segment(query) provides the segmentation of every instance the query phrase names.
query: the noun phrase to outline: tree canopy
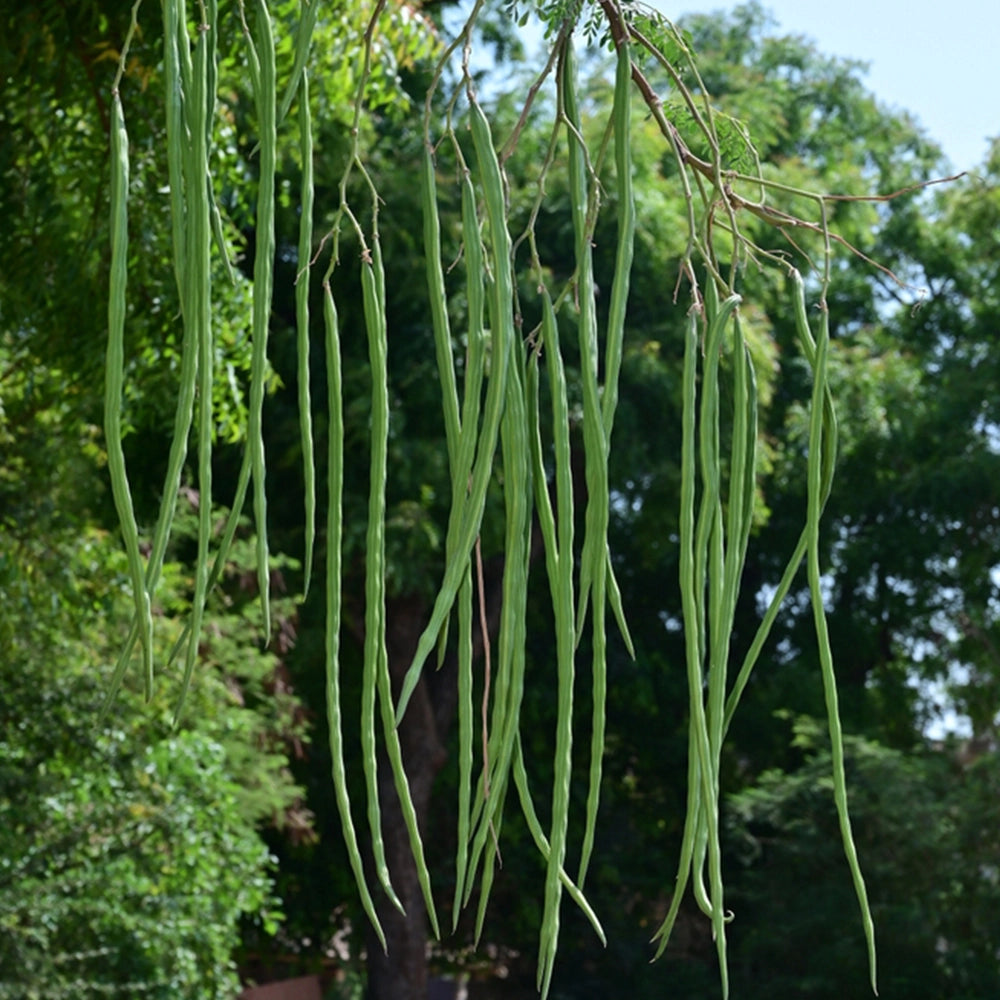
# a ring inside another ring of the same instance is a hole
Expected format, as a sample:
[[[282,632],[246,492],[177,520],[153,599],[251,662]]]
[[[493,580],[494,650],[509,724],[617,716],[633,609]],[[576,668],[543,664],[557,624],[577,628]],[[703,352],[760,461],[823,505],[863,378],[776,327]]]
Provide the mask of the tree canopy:
[[[458,926],[452,970],[473,967],[460,947],[480,936],[539,954],[539,984],[552,995],[654,994],[667,978],[683,996],[715,991],[709,962],[728,938],[732,994],[752,996],[763,981],[803,996],[863,995],[865,946],[847,865],[843,773],[880,944],[883,995],[980,995],[995,968],[989,872],[996,850],[973,831],[990,807],[989,772],[997,716],[994,300],[997,165],[938,189],[943,158],[910,118],[879,106],[854,66],[773,31],[758,6],[671,26],[628,4],[478,7],[464,28],[434,5],[164,4],[161,12],[98,2],[4,15],[4,234],[0,241],[3,581],[13,612],[0,623],[10,674],[2,805],[14,818],[1,856],[50,859],[11,867],[0,920],[27,930],[0,959],[4,988],[16,966],[29,984],[98,957],[111,981],[166,984],[144,920],[160,924],[166,948],[183,945],[185,919],[218,927],[182,975],[229,990],[237,913],[258,915],[243,944],[260,955],[280,896],[288,919],[278,947],[321,956],[344,901],[367,896],[367,986],[372,997],[423,995],[428,932]],[[252,892],[215,916],[187,910],[174,930],[153,908],[90,937],[108,909],[102,880],[137,902],[180,893],[161,863],[169,855],[206,905],[230,894],[210,879],[219,856]],[[966,757],[926,745],[935,685],[972,725]],[[513,16],[540,19],[553,58],[510,63]],[[152,625],[152,685],[137,655],[122,660],[132,599]],[[106,330],[121,383],[120,424],[100,432]],[[82,810],[95,833],[90,856],[64,842]],[[112,545],[112,491],[125,516],[131,563]],[[663,962],[647,970],[645,938],[673,925]],[[769,634],[745,689],[739,672],[765,621]],[[485,44],[500,62],[483,71],[462,52]],[[813,922],[844,929],[810,954]],[[121,682],[121,700],[99,724],[102,692]],[[221,544],[222,584],[213,592],[208,573]],[[365,917],[349,903],[356,952]],[[253,828],[264,820],[277,870]],[[238,526],[248,491],[257,523]],[[770,621],[766,603],[784,586],[788,593]],[[309,588],[296,613],[280,596]]]

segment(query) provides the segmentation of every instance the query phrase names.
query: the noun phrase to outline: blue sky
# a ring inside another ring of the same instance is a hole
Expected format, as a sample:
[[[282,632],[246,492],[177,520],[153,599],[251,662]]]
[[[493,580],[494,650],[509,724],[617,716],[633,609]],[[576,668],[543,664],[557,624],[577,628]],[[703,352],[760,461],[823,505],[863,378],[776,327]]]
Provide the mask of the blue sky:
[[[984,162],[989,138],[1000,136],[1000,0],[955,0],[933,4],[927,0],[834,0],[822,4],[805,0],[762,0],[777,22],[777,32],[808,36],[824,54],[858,59],[870,64],[866,79],[869,88],[884,104],[913,113],[932,138],[938,141],[957,170],[974,170]],[[956,715],[941,684],[920,686],[921,693],[943,710],[943,716],[928,727],[927,736],[938,740],[951,730],[962,736],[971,735],[967,719]],[[649,0],[673,20],[691,12],[705,13],[732,9],[736,4],[714,0],[681,0],[679,6],[665,0]],[[952,678],[961,682],[960,673]]]
[[[773,14],[782,33],[809,36],[824,54],[860,59],[871,65],[866,80],[872,92],[889,106],[910,111],[942,146],[957,170],[977,168],[985,159],[989,137],[1000,136],[1000,0],[905,0],[829,0],[825,4],[803,0],[764,0],[763,6]],[[652,0],[652,4],[674,20],[690,12],[709,12],[732,9],[737,4],[706,0]]]

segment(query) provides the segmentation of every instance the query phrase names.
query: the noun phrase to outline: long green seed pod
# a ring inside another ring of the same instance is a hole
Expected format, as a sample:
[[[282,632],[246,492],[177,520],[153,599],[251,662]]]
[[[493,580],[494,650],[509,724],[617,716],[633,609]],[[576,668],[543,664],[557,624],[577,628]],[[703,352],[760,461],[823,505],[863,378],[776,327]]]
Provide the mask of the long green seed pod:
[[[362,272],[366,326],[372,383],[371,453],[369,519],[366,546],[366,623],[365,652],[366,674],[370,658],[375,660],[378,697],[386,749],[425,904],[434,934],[440,938],[439,926],[415,810],[403,764],[392,700],[386,641],[385,596],[385,496],[387,477],[389,418],[387,334],[384,298],[384,271],[380,247],[376,232],[371,264],[363,263]]]
[[[468,866],[469,844],[471,828],[471,791],[474,756],[473,751],[473,677],[472,610],[473,592],[471,567],[467,567],[466,576],[459,594],[458,684],[459,758],[459,782],[456,865],[456,880],[452,912],[453,932],[457,927],[463,900],[463,892]]]
[[[831,742],[834,795],[844,849],[859,904],[868,952],[870,979],[873,992],[877,994],[877,973],[874,925],[852,832],[847,799],[843,735],[839,713],[837,686],[823,600],[819,551],[820,539],[819,524],[823,498],[823,461],[833,456],[823,456],[824,438],[824,417],[826,398],[826,368],[829,345],[828,312],[824,304],[816,347],[809,438],[808,473],[808,541],[807,568]]]
[[[161,504],[146,570],[146,590],[151,595],[155,592],[165,555],[175,512],[194,411],[199,347],[194,323],[183,322],[183,330],[177,400]],[[186,128],[183,117],[184,102],[180,82],[176,3],[168,0],[164,4],[164,58],[166,97],[165,102],[168,139],[168,174],[170,181],[172,234],[174,242],[174,268],[183,315],[185,307],[185,220],[187,211],[184,198],[184,153]],[[135,618],[109,683],[101,713],[101,719],[106,717],[126,672],[135,644],[140,634],[140,620]]]
[[[624,329],[634,249],[636,215],[631,156],[631,50],[626,36],[618,44],[613,110],[618,232],[614,275],[612,281],[605,352],[605,383],[602,401],[602,413],[606,439],[610,442],[618,396],[618,380],[624,349]]]
[[[561,89],[564,111],[573,131],[569,138],[569,178],[576,244],[581,363],[584,401],[584,432],[588,497],[585,537],[581,559],[579,605],[575,633],[586,607],[588,573],[594,582],[593,612],[595,631],[603,636],[604,608],[603,580],[606,567],[606,536],[600,537],[602,506],[607,514],[606,453],[597,384],[597,347],[592,261],[585,221],[587,200],[584,154],[578,139],[580,123],[575,101],[575,71],[572,42],[567,39],[564,55],[564,75]],[[558,876],[566,855],[572,760],[572,725],[575,670],[572,646],[566,651],[560,617],[557,613],[557,718],[549,860],[546,874],[545,899],[540,937],[538,983],[543,997],[547,995],[553,971],[560,920],[559,915],[562,886]],[[560,515],[559,580],[571,572],[572,542],[566,535],[573,520]],[[559,607],[563,604],[565,583],[559,583]],[[594,670],[604,668],[595,661]],[[568,455],[564,460],[568,471]]]
[[[459,403],[452,351],[452,342],[441,253],[440,223],[433,153],[429,145],[425,144],[422,157],[420,190],[423,227],[425,268],[434,337],[436,359],[446,434],[446,441],[452,485],[452,509],[462,507],[467,484],[467,474],[462,477],[457,468],[460,439]],[[454,526],[459,523],[456,517],[450,525],[446,547],[446,558],[452,554],[456,532]],[[439,637],[439,665],[443,658],[447,643],[447,622]]]
[[[726,607],[725,545],[721,487],[719,365],[725,329],[739,301],[739,296],[731,295],[720,305],[711,274],[707,281],[706,310],[708,325],[702,381],[699,452],[703,487],[696,545],[700,565],[707,567],[708,615],[708,699],[705,728],[708,738],[708,756],[702,759],[702,811],[709,875],[710,913],[719,961],[723,996],[728,996],[728,976],[719,825],[719,777],[730,627]],[[702,704],[702,685],[699,677],[696,691],[691,691],[691,700]],[[693,876],[698,887],[702,872],[701,862],[696,859]],[[731,567],[738,578],[741,568]],[[700,587],[700,579],[696,572],[695,580]]]
[[[610,299],[605,354],[605,381],[602,399],[602,413],[606,446],[609,450],[618,398],[618,387],[621,364],[624,353],[624,328],[634,249],[636,217],[631,154],[631,55],[627,37],[623,37],[618,44],[616,76],[613,107],[618,227],[615,267]],[[608,550],[607,554],[608,568],[607,586],[609,602],[629,653],[634,659],[635,653],[625,616],[620,594]],[[585,836],[584,858],[587,852],[587,841]]]
[[[574,678],[575,626],[573,578],[574,511],[570,448],[567,379],[562,359],[557,320],[548,295],[543,295],[542,335],[549,374],[553,424],[557,503],[557,539],[545,539],[547,549],[555,547],[555,575],[550,577],[555,622],[560,713],[557,733],[556,786],[562,792],[558,800],[554,792],[553,827],[547,881],[547,893],[551,892],[551,881],[558,876],[558,867],[564,863],[568,811],[569,784],[572,767],[572,694]],[[595,606],[595,620],[602,615]],[[588,818],[594,805],[588,802]],[[558,897],[550,904],[558,908]],[[557,817],[562,829],[556,830]]]
[[[187,270],[185,274],[185,322],[194,326],[198,350],[198,481],[199,485],[198,544],[190,634],[176,716],[180,716],[196,662],[202,621],[206,602],[212,529],[212,454],[214,355],[211,319],[211,230],[208,188],[204,179],[208,176],[208,153],[207,146],[209,30],[204,25],[197,39],[192,71],[192,90],[187,106],[190,143],[185,152],[185,176],[187,180]]]
[[[207,31],[205,35],[209,45],[208,58],[207,87],[206,141],[210,159],[213,149],[213,138],[218,78],[218,0],[206,0],[205,7]],[[211,173],[206,174],[210,211],[211,226],[213,238],[231,285],[235,286],[237,281],[224,231],[222,217],[215,196]]]
[[[554,309],[546,290],[542,288],[542,345],[547,362],[552,403],[558,520],[553,515],[544,468],[538,411],[538,356],[531,358],[528,382],[528,415],[532,425],[530,441],[534,471],[534,488],[554,614],[559,702],[556,757],[554,762],[555,788],[564,790],[567,806],[571,767],[571,732],[568,739],[565,732],[571,725],[575,643],[576,631],[573,586],[573,505],[569,445],[569,417],[565,376]],[[543,992],[547,990],[555,958],[559,926],[559,900],[562,888],[566,885],[562,861],[565,851],[568,810],[557,814],[554,806],[552,836],[548,840],[533,830],[533,835],[546,860],[545,906],[539,948],[538,982]],[[526,777],[515,776],[521,802],[529,826],[537,822],[526,787]],[[552,891],[552,878],[557,879],[556,892]]]
[[[461,417],[461,436],[456,480],[460,494],[464,499],[475,456],[481,407],[482,384],[485,376],[486,362],[484,314],[485,310],[484,277],[486,270],[476,208],[476,196],[469,174],[464,173],[461,186],[463,249],[466,278],[466,294],[468,305],[468,342]]]
[[[536,812],[531,798],[519,735],[516,741],[513,773],[521,804],[524,817],[534,841],[544,860],[548,861],[550,854],[550,847]],[[568,894],[588,919],[603,945],[607,946],[607,940],[599,919],[581,891],[572,881],[564,869],[560,869],[560,879]]]
[[[723,997],[728,996],[728,971],[719,823],[721,736],[728,662],[729,630],[726,621],[725,534],[723,514],[722,479],[721,417],[719,370],[726,326],[740,298],[733,294],[720,305],[715,284],[709,274],[706,295],[706,313],[709,325],[703,379],[700,450],[704,487],[703,507],[709,530],[707,555],[708,577],[708,692],[706,722],[709,738],[709,757],[703,773],[702,821],[696,846],[696,859],[693,872],[696,901],[700,897],[704,910],[710,917],[719,960]],[[707,900],[702,882],[706,858],[709,880]]]
[[[738,452],[731,463],[730,510],[728,521],[723,519],[721,490],[718,369],[724,331],[740,298],[731,295],[721,304],[711,282],[706,291],[707,334],[700,406],[696,402],[698,337],[696,313],[690,313],[686,335],[683,386],[680,576],[685,629],[690,708],[687,814],[675,890],[667,916],[654,938],[659,940],[658,955],[664,950],[689,878],[693,884],[696,903],[711,919],[718,953],[723,995],[728,995],[725,924],[718,822],[720,752],[724,723],[725,680],[732,615],[748,530],[741,519],[752,515],[752,502],[748,505],[744,492],[753,489],[753,474],[744,467],[753,454],[745,439],[755,427],[747,411],[750,381],[745,352],[736,358],[734,447]],[[702,484],[699,515],[695,519],[696,467],[700,463]],[[709,666],[707,707],[704,692],[704,667]],[[703,870],[707,861],[710,886],[704,886]],[[745,351],[737,333],[735,351]]]
[[[183,153],[187,143],[183,114],[184,94],[181,79],[179,36],[181,29],[180,0],[163,0],[162,7],[163,13],[165,112],[168,177],[170,191],[173,262],[178,294],[183,299],[185,260],[185,213]]]
[[[586,529],[580,563],[580,579],[576,625],[577,638],[582,631],[589,598],[592,609],[592,719],[589,786],[584,840],[577,881],[583,885],[593,843],[598,808],[604,746],[606,703],[606,640],[605,607],[607,596],[609,497],[607,461],[608,443],[598,383],[599,356],[591,236],[588,225],[588,189],[585,153],[582,144],[582,125],[576,98],[576,63],[572,40],[567,38],[564,54],[561,93],[563,109],[568,123],[568,174],[576,247],[576,279],[579,308],[579,339],[583,393],[583,423],[587,488]],[[618,302],[612,322],[623,325],[627,278],[616,272]],[[623,110],[621,88],[616,81],[615,117],[621,134],[620,116],[627,107],[627,91]],[[621,231],[618,250],[622,258],[631,257],[628,231]],[[558,886],[550,865],[548,884]],[[613,330],[609,332],[609,351],[616,336]],[[606,414],[609,422],[613,415],[613,400]],[[553,850],[559,850],[559,839],[553,835]]]
[[[299,103],[300,156],[302,163],[300,225],[298,251],[298,274],[296,284],[297,369],[300,439],[303,458],[305,537],[303,599],[308,593],[311,577],[315,534],[316,502],[315,468],[310,391],[310,314],[309,306],[310,266],[312,253],[314,188],[313,175],[312,125],[309,96],[308,74],[302,70]]]
[[[516,350],[517,363],[511,366],[501,437],[505,512],[505,552],[496,676],[494,680],[494,710],[491,721],[490,760],[491,784],[498,785],[505,781],[513,751],[513,735],[517,728],[517,719],[508,718],[507,713],[510,707],[510,683],[516,672],[515,662],[524,657],[524,625],[527,615],[528,575],[528,550],[530,546],[532,506],[532,480],[525,400],[521,373],[524,351],[520,345]]]
[[[434,163],[431,150],[425,145],[421,165],[421,205],[423,220],[424,253],[437,365],[450,466],[454,475],[456,467],[460,428],[458,397],[452,353],[452,344],[441,256],[441,239]]]
[[[367,798],[367,809],[376,875],[393,904],[403,913],[403,907],[392,886],[386,860],[382,831],[377,772],[375,721],[376,700],[381,666],[385,659],[384,584],[384,539],[389,410],[383,315],[376,274],[371,262],[363,261],[361,274],[365,321],[369,345],[372,391],[369,500],[365,558],[366,597],[364,663],[362,682],[361,731]]]
[[[465,506],[467,488],[473,464],[478,431],[482,384],[485,372],[483,276],[485,269],[473,186],[467,172],[462,178],[462,221],[468,309],[468,341],[457,466],[453,478],[452,508],[446,545],[447,557],[453,559]],[[453,907],[453,922],[456,927],[464,897],[469,865],[469,843],[472,835],[471,792],[473,761],[473,687],[472,660],[473,594],[471,566],[467,565],[466,576],[459,594],[459,773],[459,835],[456,862],[456,883]]]
[[[397,706],[397,721],[402,718],[426,660],[437,643],[437,639],[456,597],[465,569],[479,530],[497,442],[514,335],[512,308],[513,294],[510,254],[511,241],[507,227],[502,178],[487,119],[476,103],[471,110],[471,124],[489,220],[494,274],[492,293],[494,300],[490,375],[483,415],[483,423],[466,506],[456,547],[456,557],[449,562],[427,626],[419,641],[413,661],[404,679]]]
[[[378,666],[378,694],[387,752],[401,809],[417,871],[418,880],[434,936],[439,939],[441,935],[427,864],[417,818],[404,767],[400,742],[395,722],[394,707],[392,701],[390,676],[386,657],[382,654]]]
[[[272,297],[275,244],[276,104],[276,74],[274,41],[270,16],[265,0],[256,0],[256,42],[248,42],[248,54],[255,85],[255,100],[259,129],[260,165],[256,220],[256,243],[253,290],[253,339],[248,436],[247,446],[251,453],[253,481],[253,500],[257,546],[257,570],[262,609],[265,644],[270,641],[269,559],[268,549],[265,451],[263,437],[263,408],[267,367],[267,343]]]
[[[745,657],[726,703],[724,727],[728,729],[740,698],[749,680],[750,675],[793,582],[795,576],[807,550],[808,540],[808,525],[802,532]],[[838,435],[836,414],[830,389],[828,385],[824,395],[822,462],[821,466],[820,505],[822,510],[830,494],[835,468],[836,444]],[[808,363],[814,366],[816,357],[816,344],[809,327],[806,305],[804,284],[798,270],[791,274],[794,311],[799,346]]]
[[[588,218],[589,201],[586,152],[582,139],[582,124],[576,98],[577,80],[575,54],[571,38],[567,38],[564,51],[560,93],[563,111],[568,125],[568,181],[575,240],[576,272],[576,288],[579,310],[578,326],[583,404],[583,427],[587,489],[586,530],[581,557],[577,617],[577,636],[581,635],[593,581],[598,578],[603,591],[606,569],[606,540],[608,517],[607,446],[598,383],[599,358],[591,230]],[[594,608],[594,627],[603,628],[604,600]]]
[[[526,639],[528,554],[531,530],[531,470],[524,395],[520,375],[520,364],[513,364],[510,370],[507,386],[507,399],[501,428],[505,511],[505,554],[500,621],[492,689],[492,708],[487,750],[474,815],[478,823],[466,884],[466,898],[472,893],[472,878],[484,847],[489,845],[491,857],[499,826],[520,711],[520,692],[514,690],[523,669]],[[480,913],[485,903],[491,878],[491,861],[486,861],[480,897]]]
[[[693,726],[689,724],[688,740],[687,794],[685,812],[685,820],[674,888],[668,913],[653,936],[652,941],[659,942],[653,960],[659,958],[666,949],[695,864],[695,850],[698,837],[701,815],[699,736]]]
[[[624,347],[624,327],[632,264],[636,222],[635,201],[632,183],[631,142],[631,62],[629,46],[626,35],[618,44],[613,110],[618,220],[618,238],[610,301],[605,352],[605,376],[602,406],[605,454],[605,472],[618,396],[618,382]],[[592,721],[590,775],[585,828],[577,881],[583,886],[593,846],[599,802],[605,740],[607,679],[605,634],[603,608],[598,611],[598,600],[603,604],[603,590],[610,589],[611,604],[627,644],[631,646],[626,623],[610,565],[610,552],[606,542],[609,511],[604,514],[603,530],[605,538],[602,555],[607,567],[595,578],[592,685]]]
[[[111,257],[106,368],[104,425],[111,487],[127,555],[139,638],[143,654],[145,692],[148,699],[152,695],[153,675],[152,621],[150,603],[122,444],[121,410],[124,369],[124,333],[127,285],[129,152],[128,137],[120,95],[116,87],[112,96],[111,148]]]
[[[501,829],[501,823],[499,819],[492,831],[494,836],[489,845],[487,858],[484,863],[483,874],[481,881],[480,895],[477,909],[473,941],[477,948],[481,938],[489,896],[495,876],[499,853],[497,847]],[[503,801],[506,794],[506,780],[496,787],[494,796]]]
[[[347,782],[343,742],[340,691],[340,636],[342,601],[341,591],[343,526],[342,519],[344,475],[343,469],[344,430],[339,331],[336,309],[328,281],[324,283],[324,317],[329,421],[328,440],[328,498],[326,552],[326,698],[333,781],[343,835],[351,867],[364,909],[384,949],[386,941],[364,874],[363,862],[352,817]]]
[[[296,33],[294,62],[292,72],[286,87],[277,116],[277,125],[281,125],[287,115],[299,86],[300,79],[305,75],[309,52],[319,10],[322,5],[320,0],[303,0],[300,4],[300,14]]]

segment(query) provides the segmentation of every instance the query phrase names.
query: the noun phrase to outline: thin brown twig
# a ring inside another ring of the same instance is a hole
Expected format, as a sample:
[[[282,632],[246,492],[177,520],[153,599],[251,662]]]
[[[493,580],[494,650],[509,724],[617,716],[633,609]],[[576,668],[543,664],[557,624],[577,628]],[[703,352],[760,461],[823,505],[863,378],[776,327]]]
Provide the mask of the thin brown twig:
[[[680,163],[717,188],[722,177],[727,178],[720,193],[730,214],[742,209],[782,232],[783,236],[795,247],[786,230],[790,228],[804,229],[818,234],[843,246],[857,257],[884,274],[901,287],[910,288],[914,287],[903,281],[888,268],[869,257],[847,240],[820,224],[807,221],[791,214],[737,195],[730,184],[737,179],[758,184],[768,184],[761,178],[745,178],[732,171],[720,171],[718,165],[705,160],[693,153],[684,141],[677,127],[665,114],[662,101],[642,71],[633,62],[632,79],[661,132],[671,144]],[[933,185],[958,181],[967,171],[946,177],[929,179],[885,194],[855,195],[799,192],[815,199],[822,207],[827,202],[887,202]],[[615,0],[597,0],[607,20],[612,38],[616,45],[631,36],[641,45],[650,46],[649,41],[625,21]],[[731,214],[731,219],[735,225],[735,215]],[[739,233],[734,232],[734,237],[741,238]]]
[[[515,126],[500,152],[499,161],[502,167],[515,150],[519,138],[538,92],[552,71],[559,54],[562,41],[566,32],[565,25],[561,30],[551,50],[547,63],[528,90],[522,111]]]
[[[822,236],[836,242],[863,261],[884,274],[901,287],[908,288],[915,287],[900,278],[889,268],[870,257],[841,235],[826,229],[823,225],[807,221],[781,210],[743,199],[726,185],[725,194],[735,209],[744,209],[763,221],[779,230],[792,245],[796,245],[785,231],[785,227],[805,230]],[[828,196],[816,196],[822,204]]]
[[[632,69],[632,78],[643,99],[663,133],[676,147],[680,157],[684,163],[694,168],[710,181],[714,181],[714,172],[712,164],[694,155],[684,142],[677,128],[664,115],[661,100],[650,83],[640,69],[633,62]],[[599,0],[599,4],[606,16],[613,41],[617,47],[632,34],[613,0]]]
[[[946,183],[954,182],[966,176],[969,171],[963,171],[957,174],[940,178],[934,178],[916,183],[886,194],[857,195],[835,194],[823,194],[823,199],[830,201],[887,202],[907,194],[924,189],[931,186]]]

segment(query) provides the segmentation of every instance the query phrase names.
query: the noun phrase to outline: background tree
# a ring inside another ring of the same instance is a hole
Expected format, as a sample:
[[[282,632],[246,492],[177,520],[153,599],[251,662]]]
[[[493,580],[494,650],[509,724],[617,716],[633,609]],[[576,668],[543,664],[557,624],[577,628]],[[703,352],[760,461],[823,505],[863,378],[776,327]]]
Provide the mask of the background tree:
[[[996,899],[996,849],[982,832],[994,824],[996,767],[995,753],[962,765],[952,756],[918,751],[907,754],[857,737],[850,744],[851,805],[862,840],[877,914],[884,994],[898,997],[988,996],[996,967],[990,953],[999,932],[988,902]],[[830,852],[830,833],[835,823],[826,792],[829,763],[816,720],[800,719],[795,723],[795,746],[805,760],[794,772],[768,771],[756,784],[732,798],[730,811],[733,857],[746,871],[735,879],[733,898],[742,926],[734,926],[734,987],[749,998],[779,989],[807,997],[862,996],[863,992],[849,983],[860,974],[856,935],[827,932],[850,912],[852,901],[844,892],[840,860]]]
[[[204,637],[202,676],[196,695],[197,721],[179,732],[171,724],[179,690],[178,677],[167,675],[154,702],[146,705],[131,684],[111,717],[101,717],[109,679],[130,614],[120,551],[106,532],[82,526],[73,538],[48,534],[46,559],[37,561],[6,533],[0,555],[6,600],[0,738],[0,990],[8,997],[77,996],[232,997],[239,984],[234,960],[241,918],[251,919],[273,934],[282,913],[273,887],[274,861],[258,829],[274,825],[308,838],[312,826],[288,767],[293,746],[304,741],[301,704],[281,686],[283,668],[275,656],[260,652],[260,628],[246,615],[249,594],[236,583],[246,570],[233,563],[233,581],[218,595],[211,637]],[[189,601],[189,573],[184,565],[170,564],[160,610],[163,659],[183,626],[175,612]]]
[[[988,396],[991,256],[962,238],[990,232],[991,175],[935,198],[915,194],[883,204],[837,203],[831,211],[838,233],[932,295],[919,313],[882,273],[845,256],[828,293],[834,330],[830,376],[842,399],[841,477],[828,503],[823,542],[832,566],[828,598],[848,726],[906,753],[919,742],[928,707],[913,684],[915,653],[927,678],[947,675],[955,663],[973,664],[976,689],[955,692],[974,706],[979,739],[992,738],[993,557]],[[664,975],[693,996],[712,988],[710,936],[695,906],[683,909],[668,967],[647,967],[634,920],[651,932],[665,911],[680,839],[687,752],[676,550],[682,317],[664,309],[684,252],[682,199],[669,193],[679,176],[651,120],[635,131],[632,151],[640,225],[611,470],[611,546],[639,656],[633,664],[612,637],[602,823],[587,885],[613,942],[598,962],[588,928],[569,913],[552,992],[659,990]],[[12,448],[3,489],[11,535],[27,553],[7,579],[14,588],[44,563],[38,482],[46,468],[58,469],[47,507],[71,537],[91,517],[108,526],[112,516],[99,487],[79,489],[101,457],[93,356],[81,357],[77,328],[100,329],[99,302],[90,321],[77,308],[107,265],[103,177],[87,167],[42,111],[51,100],[100,149],[102,89],[86,85],[98,55],[120,51],[128,13],[81,6],[90,27],[57,10],[45,21],[12,17],[29,44],[9,46],[3,126],[18,139],[4,173],[14,225],[4,243],[5,442]],[[422,146],[418,106],[430,73],[428,63],[408,62],[402,45],[384,55],[383,100],[373,99],[361,122],[367,168],[383,198],[380,246],[387,264],[390,435],[386,536],[390,667],[404,672],[439,578],[450,492],[413,181]],[[906,119],[878,108],[851,65],[824,58],[801,40],[772,37],[759,8],[745,8],[730,20],[694,19],[689,26],[706,87],[746,124],[764,158],[786,183],[856,194],[904,188],[940,172],[935,150]],[[801,527],[809,372],[796,360],[783,278],[750,265],[739,277],[764,406],[755,532],[733,629],[733,652],[744,649],[760,618],[758,595],[774,584]],[[153,521],[182,345],[166,231],[151,222],[166,206],[134,186],[133,243],[128,457],[142,521]],[[233,288],[219,297],[213,325],[225,334],[214,394],[218,440],[239,435],[250,356],[247,334],[257,227],[246,181],[259,177],[254,107],[241,71],[245,47],[233,30],[214,163],[229,239],[244,250]],[[737,716],[724,762],[725,787],[736,791],[773,767],[814,780],[791,720],[823,711],[803,590],[797,589]],[[359,287],[358,248],[345,232],[333,287],[339,305],[346,408],[344,695],[349,704],[359,699],[365,606],[363,592],[370,366]],[[332,910],[352,892],[331,795],[321,720],[303,781],[322,837],[317,845],[279,841],[290,937],[323,942]],[[434,885],[448,889],[455,819],[426,796],[439,769],[455,784],[453,657],[427,677],[417,694],[429,711],[406,715],[400,737],[419,750],[413,782],[429,845],[438,846]],[[344,68],[313,83],[317,202],[330,224],[347,155],[358,60],[339,58],[358,44],[364,24],[345,23],[321,16],[313,43],[327,65]],[[299,379],[290,347],[295,320],[298,160],[286,152],[277,160],[276,293],[271,314],[273,384]],[[301,552],[300,435],[289,392],[268,401],[269,521],[273,548]],[[540,915],[538,902],[507,874],[538,863],[515,809],[503,821],[504,860],[485,934],[531,953]],[[156,103],[161,42],[154,19],[133,48],[128,117],[136,170],[163,187],[162,126],[136,109]],[[548,279],[564,280],[575,271],[569,186],[553,173],[535,230]],[[399,942],[371,986],[398,997],[423,983],[426,925],[410,899],[411,921],[385,927]],[[546,139],[540,115],[530,117],[506,169],[514,234],[527,222]],[[290,668],[318,720],[323,714],[322,589],[313,587]],[[532,787],[551,783],[552,695],[545,686],[529,692],[520,710]],[[596,285],[611,289],[616,203],[614,170],[601,173],[607,207],[594,234]],[[447,149],[440,149],[438,179],[446,261],[459,256],[461,222]],[[584,133],[596,148],[601,110],[611,103],[606,68],[595,54],[585,89]],[[531,669],[554,662],[543,583],[529,597]],[[582,444],[580,361],[572,347],[566,355],[574,448]],[[435,37],[418,18],[410,35],[390,33],[407,18],[403,7],[380,30],[428,53]],[[487,517],[482,534],[487,573],[501,573],[502,526]],[[461,331],[467,314],[460,267],[446,276],[454,329]],[[33,246],[47,246],[45,266],[81,282],[27,281]],[[497,136],[513,129],[521,107],[498,93],[491,114]],[[381,791],[387,841],[409,849],[387,785]],[[536,278],[526,275],[518,285],[527,329],[537,322]],[[218,484],[237,480],[239,456],[219,450],[213,460]],[[29,72],[50,44],[85,56]],[[390,847],[393,872],[417,899],[410,863]],[[738,845],[728,854],[733,900],[744,899]],[[318,325],[312,335],[314,383],[324,376]],[[74,196],[36,198],[35,176]],[[80,244],[82,206],[93,207],[92,240]],[[769,229],[747,215],[746,233],[769,246]],[[741,933],[735,977],[754,964]],[[498,511],[504,497],[499,473],[491,484],[489,511]],[[944,968],[915,938],[916,964]],[[585,734],[591,707],[580,689],[577,710]],[[327,451],[322,409],[316,421],[317,453]],[[111,41],[72,47],[93,28]],[[698,131],[678,115],[683,137],[695,147]],[[348,192],[353,204],[365,191],[356,173]],[[322,305],[317,277],[311,292],[314,318]],[[571,339],[577,319],[571,305],[563,316]],[[746,899],[753,899],[755,866],[748,865]],[[216,288],[228,287],[215,257]],[[606,293],[597,299],[603,329]]]

